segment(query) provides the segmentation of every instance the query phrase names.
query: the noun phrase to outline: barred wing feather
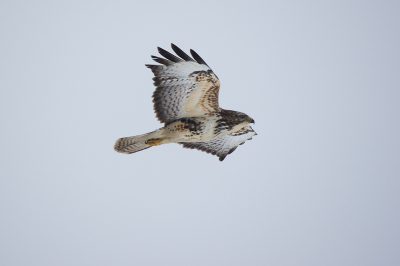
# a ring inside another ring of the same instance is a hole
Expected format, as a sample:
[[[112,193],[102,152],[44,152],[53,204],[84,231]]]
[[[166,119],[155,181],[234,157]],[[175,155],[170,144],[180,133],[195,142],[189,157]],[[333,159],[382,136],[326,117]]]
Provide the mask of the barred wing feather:
[[[193,117],[216,113],[220,111],[218,100],[218,96],[220,83],[218,78],[199,55],[192,50],[191,51],[194,60],[175,45],[171,44],[173,49],[178,57],[158,47],[158,49],[163,58],[152,56],[153,60],[163,65],[146,65],[154,74],[154,85],[157,87],[153,95],[154,110],[159,121],[167,124],[183,117]]]
[[[251,140],[253,136],[258,134],[249,126],[246,126],[236,132],[231,133],[213,140],[206,142],[183,142],[179,143],[185,148],[192,149],[196,149],[218,156],[220,161],[223,161],[227,155],[231,154],[238,146],[244,144],[246,140]]]

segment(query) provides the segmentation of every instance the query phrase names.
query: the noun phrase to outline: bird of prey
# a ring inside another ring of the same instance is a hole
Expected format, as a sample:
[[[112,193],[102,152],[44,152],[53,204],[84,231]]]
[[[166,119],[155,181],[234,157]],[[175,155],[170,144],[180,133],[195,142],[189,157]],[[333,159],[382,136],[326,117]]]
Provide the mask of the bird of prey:
[[[146,65],[154,74],[154,84],[156,88],[153,94],[154,109],[159,122],[164,123],[164,127],[146,134],[122,138],[118,139],[114,146],[115,151],[127,154],[134,153],[155,146],[170,143],[178,143],[185,148],[196,149],[218,156],[220,161],[224,160],[227,155],[232,153],[236,148],[247,140],[251,140],[256,133],[249,124],[255,122],[251,117],[244,113],[220,108],[218,98],[220,83],[218,78],[202,58],[195,51],[190,50],[192,58],[175,45],[171,44],[176,56],[163,49],[158,47],[158,51],[163,57],[151,56],[153,60],[162,65]]]

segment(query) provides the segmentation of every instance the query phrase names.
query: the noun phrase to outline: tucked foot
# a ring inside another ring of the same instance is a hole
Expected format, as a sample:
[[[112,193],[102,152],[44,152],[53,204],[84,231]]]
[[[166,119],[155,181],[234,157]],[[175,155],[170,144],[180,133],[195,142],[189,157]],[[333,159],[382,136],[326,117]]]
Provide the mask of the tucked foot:
[[[165,138],[164,136],[164,138],[150,139],[145,142],[148,145],[153,146],[160,145],[161,143]]]

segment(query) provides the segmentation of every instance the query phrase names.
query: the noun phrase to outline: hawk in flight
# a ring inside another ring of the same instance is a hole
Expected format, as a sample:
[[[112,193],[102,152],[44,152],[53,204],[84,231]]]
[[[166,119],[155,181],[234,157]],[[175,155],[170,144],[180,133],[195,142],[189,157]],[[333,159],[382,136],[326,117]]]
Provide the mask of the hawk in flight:
[[[154,74],[154,84],[156,88],[153,94],[154,109],[159,122],[164,123],[164,127],[143,135],[121,138],[116,141],[114,148],[117,152],[128,154],[134,153],[155,146],[170,143],[178,143],[185,148],[196,149],[218,156],[220,161],[224,160],[227,155],[232,153],[239,145],[244,144],[246,140],[251,140],[253,136],[258,134],[249,125],[255,121],[245,113],[220,108],[218,101],[220,82],[218,78],[202,58],[195,51],[190,50],[192,58],[175,45],[171,44],[172,48],[179,57],[176,56],[161,48],[157,49],[164,58],[152,56],[152,59],[162,65],[146,65]]]

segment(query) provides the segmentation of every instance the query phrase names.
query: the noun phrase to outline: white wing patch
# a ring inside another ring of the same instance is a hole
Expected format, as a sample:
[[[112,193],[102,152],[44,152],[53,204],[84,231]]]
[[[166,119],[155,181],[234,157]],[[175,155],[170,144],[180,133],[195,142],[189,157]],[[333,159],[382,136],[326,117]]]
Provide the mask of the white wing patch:
[[[238,146],[244,144],[246,140],[251,140],[253,136],[258,134],[249,126],[245,126],[239,130],[211,141],[205,142],[180,142],[179,144],[183,145],[184,148],[192,149],[196,149],[218,156],[220,161],[223,161],[227,155],[232,153]]]
[[[220,83],[217,77],[207,65],[195,52],[191,51],[193,56],[198,61],[195,61],[178,48],[173,46],[178,55],[188,61],[181,59],[160,48],[159,51],[166,59],[153,56],[153,60],[164,65],[147,65],[155,75],[154,79],[154,85],[158,87],[153,94],[154,109],[158,120],[164,123],[169,123],[183,117],[194,117],[217,112],[220,110],[218,98]]]

